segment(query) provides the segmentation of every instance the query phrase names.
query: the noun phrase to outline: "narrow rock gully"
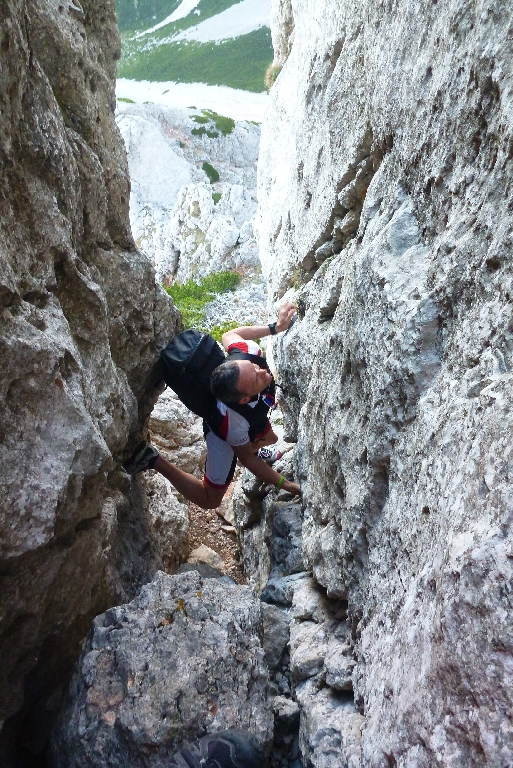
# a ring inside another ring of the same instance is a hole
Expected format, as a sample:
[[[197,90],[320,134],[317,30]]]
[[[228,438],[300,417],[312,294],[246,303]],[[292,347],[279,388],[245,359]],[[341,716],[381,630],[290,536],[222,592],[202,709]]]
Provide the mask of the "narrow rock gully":
[[[172,530],[174,547],[163,560],[171,573],[159,571],[131,603],[112,608],[96,618],[86,641],[54,733],[49,764],[58,768],[77,768],[86,764],[163,768],[180,745],[206,733],[234,727],[254,734],[267,751],[270,768],[300,768],[311,765],[329,765],[330,760],[360,727],[361,716],[354,710],[351,676],[353,667],[351,636],[345,601],[329,599],[305,568],[302,555],[302,501],[285,492],[263,487],[247,470],[240,471],[219,510],[205,511],[190,505],[185,510],[190,524],[179,553],[176,544],[186,502],[152,471],[132,481],[144,484],[156,533],[163,530],[160,549],[164,553]],[[169,391],[151,416],[152,439],[165,454],[194,470],[202,460],[203,442],[197,439],[197,421]],[[279,440],[284,453],[274,467],[291,480],[295,476],[293,444]],[[275,430],[283,435],[279,410],[273,416]]]

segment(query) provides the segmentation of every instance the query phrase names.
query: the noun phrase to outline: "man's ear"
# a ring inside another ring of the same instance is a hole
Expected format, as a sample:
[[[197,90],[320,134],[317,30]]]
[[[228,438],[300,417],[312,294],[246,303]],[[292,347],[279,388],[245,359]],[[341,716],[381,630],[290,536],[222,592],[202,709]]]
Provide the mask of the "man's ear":
[[[240,398],[237,402],[242,405],[250,402],[251,398],[247,396]]]

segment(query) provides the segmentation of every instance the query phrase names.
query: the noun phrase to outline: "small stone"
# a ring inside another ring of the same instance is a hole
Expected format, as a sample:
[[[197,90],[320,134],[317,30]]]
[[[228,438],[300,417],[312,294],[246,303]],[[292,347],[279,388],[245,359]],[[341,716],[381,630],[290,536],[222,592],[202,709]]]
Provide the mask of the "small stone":
[[[318,265],[320,265],[329,257],[334,254],[333,247],[333,240],[330,240],[319,247],[315,252],[315,260]]]
[[[229,534],[236,534],[236,529],[231,525],[221,525],[221,530]]]
[[[291,725],[295,723],[299,720],[299,705],[295,701],[280,695],[273,698],[272,706],[276,721],[284,724]]]
[[[354,210],[349,210],[342,220],[340,217],[335,219],[333,232],[334,238],[339,240],[356,232],[358,228],[361,215]]]
[[[223,561],[219,554],[207,546],[203,544],[191,552],[187,562],[192,564],[203,563],[224,572],[225,566]]]

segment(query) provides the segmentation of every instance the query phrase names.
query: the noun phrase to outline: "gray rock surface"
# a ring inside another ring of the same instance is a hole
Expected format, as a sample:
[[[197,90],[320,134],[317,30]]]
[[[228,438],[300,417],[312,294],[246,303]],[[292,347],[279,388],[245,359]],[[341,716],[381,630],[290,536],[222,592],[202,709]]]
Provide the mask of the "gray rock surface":
[[[159,572],[132,603],[111,609],[96,619],[78,665],[53,743],[52,764],[57,768],[82,768],[85,764],[155,768],[165,768],[171,755],[185,742],[213,731],[234,728],[251,732],[264,747],[272,736],[272,703],[267,693],[267,675],[259,636],[261,626],[260,605],[248,588],[220,582],[216,577],[203,579],[197,571],[171,576]]]
[[[255,477],[245,470],[240,481],[236,485],[233,496],[234,523],[241,549],[243,566],[248,582],[256,594],[261,595],[270,579],[274,582],[278,580],[304,571],[300,533],[302,516],[301,505],[278,500],[279,496],[274,489],[268,492],[264,489],[264,499],[248,499],[247,494],[255,492],[253,486],[261,487]]]
[[[329,688],[319,688],[315,681],[309,680],[296,687],[296,696],[299,704],[301,721],[300,738],[300,747],[304,765],[314,768],[359,768],[361,764],[361,729],[366,719],[356,709],[351,696],[335,692]]]
[[[513,365],[511,235],[512,147],[512,9],[493,0],[474,5],[455,0],[443,3],[319,1],[313,24],[310,2],[293,2],[293,35],[280,33],[291,49],[270,95],[271,105],[263,126],[259,166],[259,231],[262,259],[276,300],[287,293],[300,300],[300,317],[291,330],[274,342],[273,354],[287,399],[288,434],[297,436],[296,456],[304,501],[303,549],[306,565],[330,594],[348,600],[357,664],[353,676],[357,703],[364,716],[360,754],[352,753],[353,765],[444,768],[504,768],[513,762],[513,739],[508,725],[512,704],[511,640],[513,624],[509,595],[512,567],[511,369]],[[309,723],[317,705],[301,709]],[[313,735],[301,737],[306,751]],[[334,255],[319,251],[327,242]],[[359,716],[348,710],[348,723]]]
[[[232,130],[223,134],[197,109],[173,109],[154,104],[138,105],[118,102],[117,121],[126,144],[132,185],[130,201],[130,216],[136,244],[152,257],[159,282],[172,281],[175,276],[181,281],[224,269],[241,268],[253,274],[259,266],[258,249],[251,224],[256,211],[256,169],[260,132],[259,126],[245,121],[234,122]],[[212,184],[204,169],[205,162],[209,164],[220,177]]]
[[[203,474],[204,463],[206,458],[206,446],[203,435],[202,420],[188,409],[170,388],[166,388],[159,398],[151,414],[149,425],[153,444],[172,462],[176,464],[184,471],[201,478]]]
[[[261,607],[263,619],[263,645],[265,653],[265,659],[267,664],[270,669],[275,669],[279,664],[283,654],[288,644],[290,635],[289,626],[290,621],[288,611],[274,605],[262,603]]]
[[[119,54],[114,0],[84,0],[73,3],[9,0],[0,5],[0,359],[0,458],[2,469],[2,504],[0,512],[0,647],[3,665],[0,674],[0,763],[21,765],[10,749],[20,723],[26,728],[24,744],[34,751],[42,750],[49,714],[56,707],[56,690],[69,671],[91,618],[115,600],[129,599],[160,563],[139,486],[130,484],[120,471],[121,454],[136,443],[153,402],[149,375],[160,345],[172,334],[177,320],[170,301],[155,285],[153,267],[134,247],[128,219],[129,180],[123,143],[114,122],[114,67]],[[34,713],[30,722],[24,719],[29,708]]]
[[[156,471],[142,474],[140,481],[143,490],[144,490],[153,537],[156,549],[160,557],[163,569],[171,573],[175,572],[177,568],[187,557],[189,548],[188,537],[189,526],[187,505],[180,502],[177,493],[168,481]]]

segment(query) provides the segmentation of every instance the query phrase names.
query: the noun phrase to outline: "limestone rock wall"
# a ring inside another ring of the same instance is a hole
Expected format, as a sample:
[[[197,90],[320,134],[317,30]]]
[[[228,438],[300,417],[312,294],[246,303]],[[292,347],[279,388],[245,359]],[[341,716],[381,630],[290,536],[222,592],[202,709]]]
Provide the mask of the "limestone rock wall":
[[[491,0],[419,4],[411,0],[347,2],[295,0],[291,3],[294,33],[273,31],[274,37],[292,40],[291,49],[270,95],[271,106],[263,126],[259,166],[259,249],[275,300],[286,294],[300,301],[299,321],[273,346],[281,384],[287,397],[288,435],[299,439],[296,452],[304,499],[303,549],[306,565],[331,596],[348,600],[356,662],[353,679],[355,701],[363,716],[360,765],[468,768],[509,765],[513,759],[513,741],[508,723],[512,704],[511,654],[512,518],[513,467],[511,453],[513,337],[511,208],[512,176],[513,15],[509,5]]]
[[[216,731],[234,728],[251,733],[263,747],[272,740],[272,713],[268,693],[268,679],[260,637],[262,629],[261,608],[249,588],[237,585],[226,577],[202,578],[193,570],[172,576],[159,572],[130,604],[116,607],[96,618],[73,677],[53,740],[52,763],[57,768],[80,768],[84,765],[130,766],[134,768],[166,768],[175,752],[186,742]]]
[[[23,740],[36,752],[43,748],[48,721],[59,700],[55,692],[67,672],[92,617],[117,599],[131,597],[135,588],[150,577],[157,565],[140,490],[119,472],[123,451],[132,449],[151,407],[150,371],[159,349],[177,324],[171,301],[155,286],[153,267],[134,247],[128,219],[129,189],[125,150],[114,121],[114,81],[119,49],[114,0],[30,0],[6,0],[0,7],[0,379],[0,449],[2,484],[0,519],[0,642],[2,662],[0,677],[1,763],[9,765],[12,744],[25,727]]]

